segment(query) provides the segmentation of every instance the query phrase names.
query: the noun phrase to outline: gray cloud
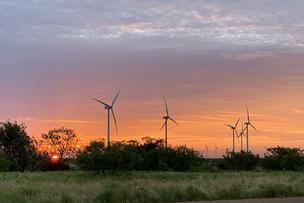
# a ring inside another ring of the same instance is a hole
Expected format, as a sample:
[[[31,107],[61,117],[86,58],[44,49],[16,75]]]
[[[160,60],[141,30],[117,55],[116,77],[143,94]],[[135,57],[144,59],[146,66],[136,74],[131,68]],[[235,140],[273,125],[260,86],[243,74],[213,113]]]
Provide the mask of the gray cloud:
[[[208,47],[217,46],[242,45],[257,47],[263,46],[304,47],[304,42],[303,36],[304,32],[302,20],[304,16],[302,10],[303,2],[294,0],[244,1],[221,0],[213,1],[202,1],[194,0],[190,1],[180,0],[168,2],[160,1],[140,1],[136,0],[116,1],[104,1],[90,0],[82,1],[78,0],[72,1],[57,0],[47,1],[30,0],[25,2],[14,0],[5,0],[0,2],[0,39],[6,41],[13,38],[15,42],[20,43],[25,42],[30,43],[41,42],[48,43],[66,41],[80,41],[98,43],[125,43],[129,45],[137,41],[137,48],[143,47],[148,48],[152,47],[195,48],[206,46],[206,41]]]

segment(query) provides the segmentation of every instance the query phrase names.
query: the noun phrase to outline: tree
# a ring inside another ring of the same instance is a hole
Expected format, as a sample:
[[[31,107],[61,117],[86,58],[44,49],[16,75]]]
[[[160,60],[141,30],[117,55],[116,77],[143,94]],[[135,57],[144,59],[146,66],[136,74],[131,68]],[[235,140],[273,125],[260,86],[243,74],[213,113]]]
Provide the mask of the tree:
[[[83,151],[79,151],[77,155],[77,163],[80,168],[97,174],[98,173],[101,171],[101,172],[105,173],[105,169],[103,161],[103,155],[106,148],[104,142],[94,141],[92,141],[88,146],[87,145]]]
[[[261,162],[263,168],[269,170],[290,170],[299,171],[304,169],[304,155],[303,150],[302,150],[298,148],[294,148],[282,147],[278,146],[278,147],[269,148],[268,147],[267,152]]]
[[[10,163],[10,169],[13,170],[24,171],[28,167],[30,167],[32,158],[35,157],[37,151],[35,144],[35,140],[28,135],[26,131],[26,126],[23,124],[19,124],[16,122],[7,121],[0,123],[0,147],[3,152],[7,157]]]
[[[251,152],[246,152],[242,151],[240,152],[229,152],[225,155],[224,155],[222,160],[220,161],[218,166],[220,169],[229,170],[235,170],[239,171],[250,170],[254,170],[257,166],[259,162],[259,156],[254,154]]]
[[[50,154],[48,155],[58,155],[60,160],[70,156],[74,156],[76,153],[77,148],[76,147],[78,141],[77,136],[73,130],[62,127],[62,128],[50,130],[47,134],[43,134],[42,137],[43,139],[41,144],[45,150]]]

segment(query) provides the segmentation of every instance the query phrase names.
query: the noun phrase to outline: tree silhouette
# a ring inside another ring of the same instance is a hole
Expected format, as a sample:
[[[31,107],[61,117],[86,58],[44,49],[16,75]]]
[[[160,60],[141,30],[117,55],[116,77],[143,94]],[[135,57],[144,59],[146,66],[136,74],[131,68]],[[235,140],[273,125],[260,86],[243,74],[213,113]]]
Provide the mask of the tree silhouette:
[[[50,156],[55,155],[59,156],[60,160],[70,156],[74,156],[76,152],[77,148],[76,147],[78,141],[77,136],[73,130],[71,129],[66,128],[62,127],[62,128],[50,130],[47,134],[43,134],[42,137],[43,139],[41,144],[49,154]]]
[[[35,160],[36,154],[35,140],[28,135],[26,131],[26,126],[23,124],[19,124],[16,122],[7,121],[0,123],[0,146],[2,151],[6,155],[10,162],[10,169],[13,170],[24,171],[28,167],[30,167],[32,160]]]

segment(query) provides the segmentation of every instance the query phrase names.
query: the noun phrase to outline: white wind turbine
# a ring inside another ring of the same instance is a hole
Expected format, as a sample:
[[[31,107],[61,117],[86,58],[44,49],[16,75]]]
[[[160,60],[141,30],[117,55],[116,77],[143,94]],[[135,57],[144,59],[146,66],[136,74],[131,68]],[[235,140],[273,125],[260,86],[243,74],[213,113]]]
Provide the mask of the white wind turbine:
[[[113,108],[116,101],[119,95],[120,91],[120,89],[114,98],[111,104],[108,104],[100,100],[94,98],[93,100],[97,101],[98,103],[102,104],[107,111],[107,146],[110,146],[111,139],[110,134],[110,121],[111,113],[114,121],[114,122],[116,130],[117,133],[118,130],[117,125],[117,121],[115,116]]]
[[[248,107],[246,107],[247,113],[247,120],[244,124],[246,125],[246,135],[247,147],[246,149],[248,153],[249,151],[249,128],[252,127],[257,133],[257,130],[252,124],[250,121],[250,117]]]
[[[232,130],[233,144],[233,152],[235,152],[235,135],[238,135],[237,128],[238,124],[240,120],[239,118],[235,125],[231,125],[225,124],[227,126]]]
[[[165,97],[164,100],[166,110],[166,114],[167,115],[163,116],[163,118],[165,121],[161,128],[161,131],[164,127],[165,129],[165,147],[167,147],[168,143],[168,120],[170,120],[174,122],[175,124],[179,126],[179,124],[170,116],[167,103]]]

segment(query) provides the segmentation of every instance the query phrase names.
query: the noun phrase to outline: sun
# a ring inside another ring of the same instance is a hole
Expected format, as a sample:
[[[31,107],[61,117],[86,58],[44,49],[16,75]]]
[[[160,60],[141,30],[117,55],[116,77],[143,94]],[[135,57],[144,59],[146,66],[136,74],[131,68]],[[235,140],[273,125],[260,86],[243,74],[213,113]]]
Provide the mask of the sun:
[[[59,156],[57,155],[52,155],[51,157],[51,161],[56,162],[59,160]]]

